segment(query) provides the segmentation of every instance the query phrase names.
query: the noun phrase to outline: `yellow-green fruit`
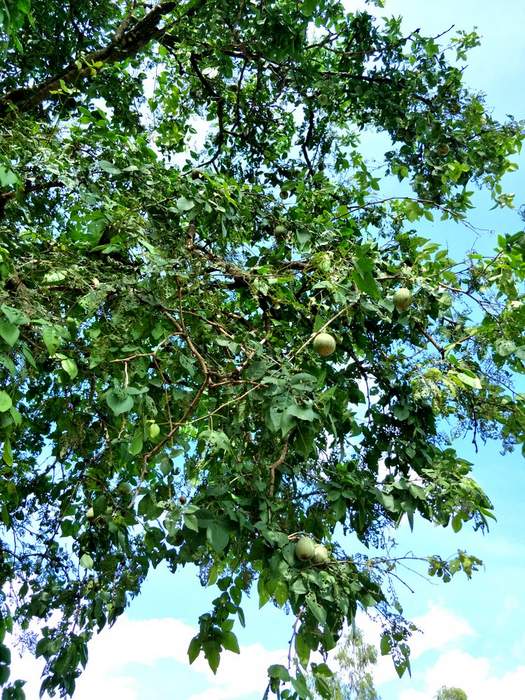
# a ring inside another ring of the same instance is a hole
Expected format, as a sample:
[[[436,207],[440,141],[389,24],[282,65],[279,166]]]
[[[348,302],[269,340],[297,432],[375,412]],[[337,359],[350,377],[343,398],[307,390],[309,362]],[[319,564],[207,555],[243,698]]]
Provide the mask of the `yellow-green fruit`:
[[[412,295],[409,289],[403,287],[399,289],[394,293],[393,297],[393,301],[394,305],[398,311],[406,311],[410,305],[412,300]]]
[[[325,546],[320,544],[316,544],[314,548],[313,562],[316,564],[324,564],[328,563],[329,559],[330,559],[328,550]]]
[[[89,520],[91,520],[95,518],[94,510],[91,506],[86,512],[86,518]]]
[[[334,337],[328,333],[320,333],[313,339],[313,347],[316,352],[322,357],[326,357],[330,355],[335,351],[336,347],[336,342]]]
[[[313,540],[309,537],[303,536],[297,542],[295,546],[295,556],[302,561],[306,561],[312,559],[314,555],[315,549],[315,544]]]
[[[278,224],[280,225],[276,225],[274,229],[274,234],[278,236],[281,236],[286,234],[287,232],[287,230],[285,226]]]
[[[159,425],[155,423],[151,423],[148,428],[149,436],[151,439],[155,439],[160,433],[160,429]]]
[[[443,156],[447,156],[450,151],[450,147],[446,144],[440,144],[437,149],[437,151],[438,155]]]

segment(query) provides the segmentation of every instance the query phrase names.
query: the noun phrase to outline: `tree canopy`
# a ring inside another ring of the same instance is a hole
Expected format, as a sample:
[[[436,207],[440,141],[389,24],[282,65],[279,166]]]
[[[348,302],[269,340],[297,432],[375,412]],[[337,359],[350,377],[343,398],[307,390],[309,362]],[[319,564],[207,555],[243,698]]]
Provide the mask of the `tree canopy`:
[[[0,7],[2,66],[0,73],[0,268],[1,616],[0,677],[6,699],[23,698],[22,680],[9,678],[9,639],[41,626],[33,651],[46,662],[41,691],[72,695],[94,633],[117,620],[153,568],[163,563],[175,574],[186,565],[197,565],[202,583],[219,589],[211,610],[204,611],[189,650],[190,662],[202,652],[215,671],[223,650],[239,652],[233,624],[244,624],[243,598],[251,594],[292,614],[291,667],[271,666],[267,692],[286,698],[308,698],[307,671],[311,652],[329,652],[360,608],[382,621],[381,653],[391,654],[400,675],[408,668],[409,624],[394,593],[402,558],[389,550],[388,528],[419,517],[459,532],[465,522],[485,530],[493,505],[471,476],[471,464],[454,449],[454,437],[469,433],[474,443],[496,437],[508,451],[525,441],[525,405],[514,379],[525,370],[524,307],[525,239],[522,230],[499,236],[489,257],[473,251],[459,261],[425,235],[425,222],[447,220],[461,236],[476,187],[487,189],[498,208],[513,205],[501,182],[522,142],[523,126],[510,117],[501,124],[463,82],[463,64],[479,37],[462,31],[431,38],[419,30],[404,34],[399,17],[376,21],[369,12],[347,10],[339,0],[226,0],[37,2],[9,0]],[[452,557],[425,552],[429,574],[447,581],[459,570],[470,576],[481,562],[461,549]],[[387,146],[381,163],[368,163],[360,139],[369,132],[383,133]],[[328,698],[330,670],[325,662],[312,665],[318,692]],[[300,559],[294,547],[302,535],[327,549]],[[369,545],[385,549],[381,557],[366,553]],[[316,334],[331,336],[321,348]]]

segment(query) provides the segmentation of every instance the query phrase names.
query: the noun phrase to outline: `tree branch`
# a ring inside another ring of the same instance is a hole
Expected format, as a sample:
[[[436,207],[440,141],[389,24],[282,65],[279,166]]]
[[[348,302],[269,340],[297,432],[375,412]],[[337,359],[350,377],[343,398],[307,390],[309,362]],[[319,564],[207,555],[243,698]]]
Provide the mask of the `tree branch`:
[[[178,3],[174,1],[168,1],[160,3],[141,19],[133,23],[132,17],[127,17],[121,24],[108,45],[85,56],[80,60],[71,61],[60,73],[33,87],[16,88],[0,97],[0,116],[5,115],[11,107],[15,107],[20,111],[29,110],[49,99],[58,99],[62,87],[75,84],[80,80],[91,76],[94,64],[102,63],[106,65],[114,63],[125,58],[135,55],[152,40],[159,39],[168,29],[159,26],[161,19],[177,7]],[[187,14],[193,14],[208,0],[200,0],[188,10]]]

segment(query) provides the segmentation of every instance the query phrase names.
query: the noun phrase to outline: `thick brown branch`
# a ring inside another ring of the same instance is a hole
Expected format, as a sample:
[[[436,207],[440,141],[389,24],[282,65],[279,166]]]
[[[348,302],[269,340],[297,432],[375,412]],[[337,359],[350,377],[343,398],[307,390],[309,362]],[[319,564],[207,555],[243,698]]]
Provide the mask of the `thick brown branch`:
[[[15,107],[19,110],[28,110],[49,99],[57,99],[57,93],[61,90],[63,85],[69,86],[76,84],[81,80],[90,77],[93,71],[93,65],[100,63],[107,65],[135,55],[145,46],[153,40],[159,39],[168,29],[159,26],[161,19],[177,7],[178,3],[173,1],[160,3],[141,19],[135,22],[130,18],[126,18],[117,31],[108,45],[83,57],[81,61],[73,61],[58,74],[31,88],[18,88],[0,97],[0,115],[5,114],[10,107]],[[197,4],[192,6],[187,14],[194,14],[207,0],[201,0]]]

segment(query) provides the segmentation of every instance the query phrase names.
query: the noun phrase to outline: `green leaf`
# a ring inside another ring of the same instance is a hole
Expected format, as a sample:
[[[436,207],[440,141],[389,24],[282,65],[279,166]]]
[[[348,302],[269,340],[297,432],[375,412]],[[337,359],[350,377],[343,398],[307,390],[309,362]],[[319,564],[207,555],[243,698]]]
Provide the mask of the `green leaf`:
[[[270,678],[275,678],[280,680],[284,682],[289,682],[291,679],[290,675],[286,667],[280,664],[274,664],[269,666],[268,670],[268,674]]]
[[[5,166],[0,166],[0,185],[3,187],[10,187],[19,184],[20,180],[18,176],[9,168],[3,167]]]
[[[85,553],[80,558],[80,565],[85,568],[88,569],[93,569],[94,565],[94,562],[92,558],[89,554]]]
[[[0,412],[4,412],[8,411],[11,407],[12,406],[12,402],[11,398],[5,391],[1,390],[0,391]]]
[[[311,647],[308,643],[306,636],[299,631],[295,638],[295,649],[300,661],[301,665],[306,668],[312,651]]]
[[[500,340],[495,343],[495,350],[497,354],[503,357],[506,357],[512,354],[516,351],[517,347],[515,343],[511,341],[507,340]]]
[[[325,624],[326,620],[326,613],[325,609],[320,606],[313,596],[309,595],[306,598],[306,603],[308,608],[315,618],[320,624]]]
[[[44,283],[53,283],[60,282],[67,278],[66,272],[59,270],[55,270],[49,272],[44,275],[43,280]]]
[[[201,648],[201,644],[200,639],[197,635],[191,639],[188,649],[189,664],[192,664],[198,656],[200,652]]]
[[[318,418],[318,415],[311,407],[301,406],[297,404],[292,404],[286,407],[285,413],[289,416],[293,416],[301,420],[310,422]]]
[[[8,371],[11,375],[11,376],[15,376],[16,372],[16,368],[14,362],[9,356],[1,354],[3,355],[0,355],[0,364],[2,364]]]
[[[316,9],[318,0],[303,0],[301,7],[301,13],[306,17],[311,17]]]
[[[134,403],[132,397],[128,395],[122,397],[120,393],[115,390],[109,390],[106,394],[106,400],[107,404],[114,414],[117,415],[128,412],[133,408]]]
[[[290,590],[296,595],[301,595],[307,593],[307,589],[304,582],[301,577],[297,577],[291,585]]]
[[[133,456],[140,454],[143,448],[143,436],[142,429],[140,428],[135,431],[132,441],[129,446],[129,450],[130,454],[135,455]]]
[[[202,646],[205,656],[212,671],[215,674],[218,668],[220,661],[220,646],[218,642],[214,640],[210,640],[204,642]]]
[[[224,648],[234,653],[239,654],[240,650],[237,638],[235,634],[231,631],[227,631],[222,633],[221,641]]]
[[[187,199],[183,196],[182,196],[177,199],[176,204],[176,205],[179,210],[179,211],[184,212],[191,210],[195,206],[195,202],[193,200],[189,200]]]
[[[11,445],[10,440],[6,439],[3,446],[3,460],[6,465],[10,467],[13,466],[13,457]]]
[[[98,164],[101,169],[109,174],[117,175],[121,174],[122,171],[117,167],[111,163],[105,160],[101,160],[97,162],[99,163]]]
[[[4,644],[0,644],[0,663],[9,665],[11,662],[11,652],[9,648]]]
[[[18,326],[6,320],[0,320],[0,335],[8,345],[13,346],[19,338],[20,332]]]
[[[212,522],[207,528],[207,539],[214,550],[218,553],[222,552],[228,544],[229,538],[229,532],[216,522]]]
[[[406,420],[410,415],[410,411],[409,407],[405,404],[406,405],[395,405],[392,410],[393,415],[399,420],[402,421]]]
[[[29,323],[29,319],[26,314],[18,309],[2,304],[0,307],[1,310],[6,317],[9,322],[16,325],[21,325]]]
[[[478,377],[469,375],[462,372],[455,372],[454,374],[461,383],[472,388],[480,390],[482,387],[481,381]]]
[[[199,530],[199,526],[197,517],[195,514],[191,514],[185,513],[183,516],[184,523],[187,528],[196,532],[200,531]]]
[[[45,326],[42,330],[42,337],[48,351],[49,355],[54,355],[59,346],[62,344],[62,334],[56,327],[52,326]]]
[[[299,695],[301,699],[309,698],[313,697],[307,684],[306,680],[302,674],[298,674],[298,678],[292,678],[291,682],[294,689]]]
[[[384,634],[381,638],[380,643],[380,651],[383,656],[387,655],[390,653],[391,649],[391,641],[389,636]]]
[[[61,365],[63,370],[68,374],[71,379],[75,379],[78,374],[78,368],[75,361],[69,358],[64,358],[66,359],[61,360]]]

